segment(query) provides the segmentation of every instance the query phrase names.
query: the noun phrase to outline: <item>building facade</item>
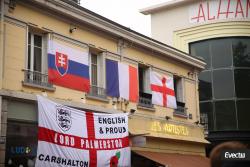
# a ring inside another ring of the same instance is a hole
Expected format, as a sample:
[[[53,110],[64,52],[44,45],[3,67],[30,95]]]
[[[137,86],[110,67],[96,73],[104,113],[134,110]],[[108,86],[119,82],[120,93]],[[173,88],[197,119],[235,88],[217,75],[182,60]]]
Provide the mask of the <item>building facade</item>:
[[[37,146],[37,110],[36,94],[40,94],[62,104],[90,112],[112,113],[129,112],[129,126],[132,154],[132,166],[155,166],[164,165],[181,166],[179,159],[181,157],[188,160],[181,163],[192,165],[202,163],[209,165],[204,157],[205,153],[205,146],[208,142],[204,138],[203,128],[196,123],[199,119],[198,86],[198,73],[205,67],[205,63],[201,60],[129,29],[92,12],[74,3],[64,0],[49,1],[45,0],[1,0],[1,17],[0,94],[1,137],[0,144],[0,166],[34,166]],[[90,89],[89,93],[51,84],[48,80],[48,51],[49,41],[54,41],[70,48],[79,50],[88,53],[89,61]],[[106,73],[105,63],[107,59],[123,62],[137,68],[139,79],[139,99],[138,103],[133,102],[118,98],[109,97],[106,93]],[[174,109],[152,105],[152,97],[149,87],[149,71],[156,71],[163,74],[173,75],[178,108]],[[169,161],[161,157],[169,157]],[[188,162],[189,158],[193,160]]]
[[[235,1],[225,0],[213,0],[211,1],[173,1],[144,9],[141,10],[145,14],[151,14],[152,24],[152,34],[153,38],[177,48],[196,57],[202,57],[207,64],[205,69],[199,74],[199,95],[201,118],[201,122],[205,123],[208,133],[207,139],[212,142],[212,146],[208,147],[207,152],[216,144],[225,141],[238,140],[249,144],[250,138],[250,125],[248,121],[249,113],[248,105],[250,101],[250,89],[248,85],[250,84],[250,5],[250,0],[239,0]]]

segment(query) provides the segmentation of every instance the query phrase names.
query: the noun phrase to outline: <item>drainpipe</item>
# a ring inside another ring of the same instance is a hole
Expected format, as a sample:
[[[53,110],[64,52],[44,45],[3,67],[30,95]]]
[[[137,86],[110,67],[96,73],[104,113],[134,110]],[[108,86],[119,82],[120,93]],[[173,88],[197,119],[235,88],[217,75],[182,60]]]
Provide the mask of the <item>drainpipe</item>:
[[[0,91],[2,90],[3,80],[3,63],[4,47],[4,0],[1,0],[1,10],[0,27]],[[1,127],[2,122],[1,124],[2,110],[2,97],[0,94],[0,134],[2,130],[1,128],[2,126]]]
[[[3,63],[4,47],[4,0],[1,0],[1,19],[0,23],[1,21],[0,26],[0,89],[2,89],[3,79]]]

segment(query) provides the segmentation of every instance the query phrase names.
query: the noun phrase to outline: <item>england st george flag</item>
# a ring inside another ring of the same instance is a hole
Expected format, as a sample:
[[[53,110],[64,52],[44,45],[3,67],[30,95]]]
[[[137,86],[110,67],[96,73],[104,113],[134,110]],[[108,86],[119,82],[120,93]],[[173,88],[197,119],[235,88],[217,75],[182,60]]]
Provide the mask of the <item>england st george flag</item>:
[[[68,167],[72,166],[77,167],[109,167],[114,164],[120,167],[130,167],[130,152],[128,133],[128,115],[123,113],[121,114],[103,114],[90,112],[86,112],[72,108],[56,103],[41,96],[37,96],[39,113],[38,132],[38,146],[36,163],[35,167],[54,167],[63,166]]]

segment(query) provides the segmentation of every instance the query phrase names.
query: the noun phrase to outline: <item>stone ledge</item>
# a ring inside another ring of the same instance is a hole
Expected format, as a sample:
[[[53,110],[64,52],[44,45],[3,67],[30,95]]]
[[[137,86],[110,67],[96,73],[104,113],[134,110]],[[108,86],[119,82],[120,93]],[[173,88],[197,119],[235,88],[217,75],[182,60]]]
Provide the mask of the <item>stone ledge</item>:
[[[109,99],[101,97],[91,95],[87,94],[86,93],[86,98],[89,99],[97,100],[100,101],[104,102],[109,103]]]
[[[154,111],[157,110],[153,107],[146,107],[139,105],[137,105],[137,109],[141,109],[150,111]]]
[[[50,91],[54,91],[57,89],[54,87],[50,87],[39,85],[26,82],[22,81],[22,85],[25,86],[33,87],[43,89]]]

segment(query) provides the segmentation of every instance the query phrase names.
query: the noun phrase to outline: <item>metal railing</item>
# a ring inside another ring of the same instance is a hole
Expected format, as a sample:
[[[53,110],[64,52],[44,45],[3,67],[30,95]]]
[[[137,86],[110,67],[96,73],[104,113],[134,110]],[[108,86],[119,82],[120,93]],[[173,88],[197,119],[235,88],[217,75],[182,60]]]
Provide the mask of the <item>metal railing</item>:
[[[102,98],[106,98],[107,97],[106,93],[106,89],[104,88],[99,87],[91,85],[90,87],[90,91],[89,91],[88,95]]]
[[[182,106],[178,106],[177,104],[177,108],[174,110],[174,114],[183,115],[183,116],[187,116],[187,108]]]
[[[54,86],[48,82],[48,75],[46,74],[41,73],[41,72],[26,70],[24,70],[24,83],[26,83],[34,85],[38,85],[38,86],[51,88]]]
[[[143,107],[152,108],[153,106],[152,102],[152,98],[144,97],[140,96],[139,99],[139,104],[138,105]]]
[[[204,134],[207,135],[208,135],[208,117],[207,113],[201,113],[200,116],[200,124],[203,125],[204,129]]]

